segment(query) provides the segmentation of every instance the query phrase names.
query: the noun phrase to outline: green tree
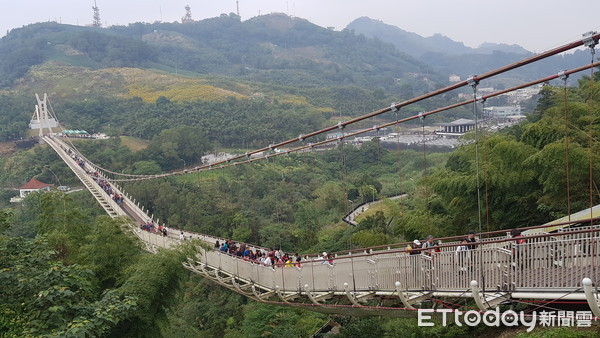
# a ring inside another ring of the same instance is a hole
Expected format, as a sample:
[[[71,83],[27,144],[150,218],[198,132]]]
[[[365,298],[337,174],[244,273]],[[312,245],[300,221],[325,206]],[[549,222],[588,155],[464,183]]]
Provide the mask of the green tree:
[[[9,209],[2,209],[4,210],[0,210],[0,235],[1,235],[10,228],[10,221],[13,216],[13,212]]]
[[[366,202],[373,202],[376,200],[377,196],[377,189],[372,185],[363,185],[359,187],[358,188],[359,196]]]
[[[159,135],[155,136],[150,143],[146,151],[153,158],[165,169],[173,169],[177,168],[182,169],[186,165],[193,165],[199,163],[201,157],[211,148],[201,129],[189,126],[180,126],[161,131]]]
[[[9,336],[21,336],[64,335],[97,336],[105,334],[121,321],[127,318],[135,306],[135,299],[128,296],[120,296],[107,292],[96,298],[99,290],[95,286],[96,282],[93,272],[77,264],[67,266],[54,258],[57,254],[44,239],[11,238],[0,236],[0,282],[4,284],[0,291],[0,331]]]
[[[75,262],[78,254],[79,245],[87,234],[89,230],[89,226],[92,222],[92,219],[87,217],[70,197],[70,196],[61,192],[40,192],[37,197],[39,197],[39,213],[36,225],[36,233],[45,235],[48,241],[58,253],[58,257],[66,263]]]
[[[249,220],[244,215],[240,213],[236,213],[233,217],[231,224],[233,227],[232,239],[243,242],[247,242],[251,238],[252,234],[252,230],[250,227]]]
[[[134,264],[128,267],[125,273],[127,278],[122,285],[115,292],[122,297],[128,296],[133,297],[137,300],[137,308],[126,321],[122,321],[113,331],[121,335],[134,336],[159,336],[160,328],[168,323],[166,308],[173,304],[174,296],[180,286],[179,281],[187,274],[182,264],[194,252],[190,247],[185,250],[162,250],[154,255],[143,256]]]
[[[309,336],[316,331],[326,322],[325,315],[292,308],[288,308],[252,302],[243,307],[244,318],[240,329],[236,330],[230,330],[224,337],[237,337],[241,336],[248,337],[262,337],[266,336],[281,337],[305,337]]]
[[[139,245],[139,241],[130,233],[126,227],[134,226],[129,220],[123,219],[112,219],[107,216],[101,216],[95,219],[93,227],[89,227],[85,240],[79,251],[78,261],[90,268],[95,274],[99,280],[102,289],[106,289],[113,288],[125,279],[125,269],[137,261],[141,252]]]
[[[301,200],[297,206],[297,210],[294,215],[296,225],[298,225],[301,234],[299,236],[301,248],[307,248],[317,243],[317,232],[320,228],[318,211],[315,206],[315,203],[307,200]]]
[[[137,175],[149,175],[158,174],[162,172],[160,165],[154,161],[150,160],[151,161],[138,161],[134,163],[129,167],[128,166],[127,171]]]
[[[344,212],[346,204],[345,197],[344,189],[339,182],[326,182],[318,188],[315,193],[317,197],[315,203],[318,209],[326,211],[335,210],[340,212]]]

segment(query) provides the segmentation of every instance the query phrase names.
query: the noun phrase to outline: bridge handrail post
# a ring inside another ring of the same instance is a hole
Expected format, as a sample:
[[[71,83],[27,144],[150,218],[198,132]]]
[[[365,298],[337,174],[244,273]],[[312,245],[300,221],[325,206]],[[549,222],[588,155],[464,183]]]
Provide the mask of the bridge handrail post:
[[[282,280],[281,279],[282,287],[283,291],[285,292],[286,288],[285,290],[285,277],[284,270],[286,266],[285,265],[285,261],[284,263],[280,268],[281,272]]]
[[[350,259],[351,263],[352,281],[353,287],[353,291],[356,292],[356,284],[354,270],[354,259],[352,253],[353,252],[349,252]]]
[[[311,272],[313,291],[315,290],[315,280],[314,269],[314,265],[315,261],[314,260],[310,262],[311,266]],[[307,291],[308,293],[308,290]]]

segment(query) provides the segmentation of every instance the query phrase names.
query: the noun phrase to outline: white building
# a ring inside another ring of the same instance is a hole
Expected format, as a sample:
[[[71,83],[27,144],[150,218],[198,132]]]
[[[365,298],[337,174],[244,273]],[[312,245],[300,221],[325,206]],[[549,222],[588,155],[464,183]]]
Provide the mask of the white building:
[[[450,74],[449,77],[449,82],[452,83],[460,82],[461,80],[460,76],[459,76],[455,74]]]
[[[452,122],[440,124],[442,129],[435,132],[437,135],[450,136],[458,137],[463,135],[469,131],[475,129],[475,121],[468,119],[459,119]]]

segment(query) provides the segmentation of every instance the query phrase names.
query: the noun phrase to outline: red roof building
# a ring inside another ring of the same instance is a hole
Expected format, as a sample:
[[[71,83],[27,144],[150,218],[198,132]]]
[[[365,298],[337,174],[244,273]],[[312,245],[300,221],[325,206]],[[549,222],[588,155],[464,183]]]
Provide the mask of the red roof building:
[[[53,184],[47,184],[38,180],[34,178],[33,178],[27,183],[19,188],[20,192],[20,197],[22,198],[28,195],[29,193],[41,190],[44,190],[49,191],[51,186],[53,186]]]

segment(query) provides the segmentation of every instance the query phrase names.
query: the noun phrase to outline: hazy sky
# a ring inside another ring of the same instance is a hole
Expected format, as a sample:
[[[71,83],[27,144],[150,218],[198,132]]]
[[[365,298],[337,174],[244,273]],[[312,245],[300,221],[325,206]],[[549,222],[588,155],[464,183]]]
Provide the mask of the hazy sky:
[[[320,26],[332,26],[339,31],[357,17],[367,16],[424,36],[440,33],[474,48],[483,42],[518,44],[531,51],[540,52],[579,38],[581,34],[591,30],[600,30],[600,0],[378,0],[239,0],[240,15],[243,21],[261,14],[280,12],[307,19]],[[135,22],[153,22],[159,20],[170,22],[181,20],[185,13],[185,5],[190,4],[193,19],[198,20],[236,11],[236,0],[96,0],[103,25],[124,25]],[[7,30],[36,22],[53,21],[67,24],[86,25],[92,22],[94,0],[0,0],[0,36],[4,36]]]

